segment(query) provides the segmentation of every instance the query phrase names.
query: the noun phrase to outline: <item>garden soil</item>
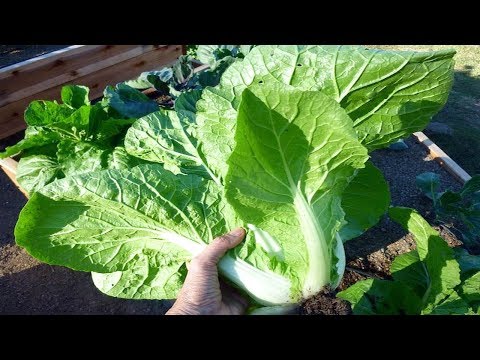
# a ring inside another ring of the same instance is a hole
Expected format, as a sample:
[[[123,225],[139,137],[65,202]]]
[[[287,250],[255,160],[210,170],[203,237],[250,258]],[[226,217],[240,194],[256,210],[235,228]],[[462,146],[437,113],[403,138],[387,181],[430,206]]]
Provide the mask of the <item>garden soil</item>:
[[[324,289],[317,294],[303,301],[300,305],[298,312],[299,315],[350,315],[352,312],[351,306],[348,302],[336,297],[336,292],[330,289]]]

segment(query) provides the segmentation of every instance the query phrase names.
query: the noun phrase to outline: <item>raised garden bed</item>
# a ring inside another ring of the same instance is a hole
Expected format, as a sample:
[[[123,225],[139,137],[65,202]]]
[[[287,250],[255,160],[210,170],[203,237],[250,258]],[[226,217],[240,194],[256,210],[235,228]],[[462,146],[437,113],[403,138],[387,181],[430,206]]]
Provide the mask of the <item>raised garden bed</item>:
[[[91,89],[90,98],[94,99],[101,96],[105,87],[137,76],[144,71],[157,69],[173,63],[183,52],[182,45],[75,45],[67,48],[55,51],[38,57],[5,67],[0,69],[0,139],[16,133],[26,127],[23,118],[23,112],[30,102],[37,99],[59,100],[61,87],[65,84],[74,82],[83,84]]]

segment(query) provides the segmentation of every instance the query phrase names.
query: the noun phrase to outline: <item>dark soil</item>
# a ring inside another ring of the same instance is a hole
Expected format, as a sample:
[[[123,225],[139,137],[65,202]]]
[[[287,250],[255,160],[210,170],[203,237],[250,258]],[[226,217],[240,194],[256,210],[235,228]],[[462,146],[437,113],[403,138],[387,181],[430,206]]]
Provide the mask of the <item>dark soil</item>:
[[[48,53],[57,50],[70,46],[68,45],[0,45],[0,68],[8,66],[28,59]]]
[[[461,184],[456,180],[428,155],[424,147],[411,138],[406,140],[409,148],[402,151],[394,151],[386,149],[378,150],[371,154],[372,161],[383,173],[387,181],[390,185],[391,199],[392,206],[404,206],[414,208],[433,225],[434,225],[434,215],[431,200],[424,196],[415,185],[415,177],[424,172],[435,172],[441,176],[440,192],[449,189],[457,191],[461,188]],[[412,237],[396,223],[385,216],[378,224],[359,237],[345,244],[348,266],[354,268],[359,268],[382,277],[388,276],[391,262],[396,256],[414,248],[414,242]],[[433,226],[453,245],[461,244],[445,225],[439,226]]]
[[[313,296],[305,300],[300,304],[299,315],[350,315],[352,312],[350,304],[348,302],[336,297],[336,292],[329,289],[326,289]]]

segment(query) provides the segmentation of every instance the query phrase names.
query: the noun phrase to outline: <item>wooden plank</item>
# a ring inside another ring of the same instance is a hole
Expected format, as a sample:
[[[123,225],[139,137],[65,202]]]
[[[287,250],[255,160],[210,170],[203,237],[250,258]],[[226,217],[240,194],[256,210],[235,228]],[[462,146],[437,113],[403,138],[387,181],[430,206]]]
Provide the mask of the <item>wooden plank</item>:
[[[16,179],[16,172],[18,163],[13,159],[9,158],[5,158],[7,159],[0,159],[0,166],[3,170],[5,173],[19,190],[28,198],[28,194],[27,193],[19,184]]]
[[[88,86],[90,89],[90,99],[94,99],[102,96],[104,88],[108,85],[114,85],[119,82],[134,78],[144,71],[154,70],[173,63],[181,54],[181,45],[171,45],[154,47],[153,49],[138,56],[89,74],[85,76],[77,78],[71,83]],[[34,100],[60,100],[60,93],[61,89],[64,84],[60,84],[44,91],[27,97],[0,108],[0,139],[4,138],[24,129],[26,125],[23,119],[23,113],[28,104]]]
[[[22,69],[25,70],[33,69],[37,67],[41,66],[47,63],[51,63],[52,60],[62,56],[68,55],[72,55],[80,53],[86,51],[87,46],[83,45],[74,45],[61,49],[42,55],[31,58],[24,61],[20,62],[1,68],[0,69],[0,80],[5,78],[11,75],[10,73],[16,70]]]
[[[458,180],[462,183],[464,183],[472,177],[452,159],[439,147],[422,132],[416,132],[412,133],[419,143],[422,143],[429,151],[431,155],[435,160]]]
[[[8,171],[13,174],[16,175],[17,168],[18,164],[18,162],[11,158],[6,158],[4,159],[0,159],[0,165],[4,170]]]
[[[57,85],[69,82],[88,74],[140,55],[153,49],[155,45],[88,45],[50,57],[47,62],[44,58],[33,63],[29,63],[23,66],[17,64],[8,71],[0,72],[1,79],[0,80],[0,107],[45,90]],[[41,65],[37,65],[40,61]]]

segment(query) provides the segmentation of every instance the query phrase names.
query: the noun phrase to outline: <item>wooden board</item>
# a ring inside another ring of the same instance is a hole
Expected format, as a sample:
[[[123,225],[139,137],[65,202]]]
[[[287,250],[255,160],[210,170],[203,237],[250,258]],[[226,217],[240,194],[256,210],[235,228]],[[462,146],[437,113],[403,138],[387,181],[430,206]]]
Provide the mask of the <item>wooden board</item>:
[[[463,183],[462,184],[471,179],[471,176],[452,159],[439,147],[422,132],[417,132],[413,134],[419,143],[422,143],[428,150],[433,158],[459,181]]]
[[[34,62],[24,64],[25,68],[20,67],[16,64],[6,68],[7,71],[0,72],[0,84],[3,80],[16,83],[7,88],[11,91],[9,100],[1,91],[8,91],[0,86],[0,104],[2,100],[5,105],[0,108],[0,139],[4,138],[24,129],[26,125],[23,119],[23,112],[31,101],[40,99],[49,100],[59,100],[62,86],[67,83],[71,83],[88,86],[91,90],[90,99],[99,98],[107,85],[114,85],[119,82],[134,78],[144,71],[154,70],[171,64],[182,54],[182,45],[153,45],[129,46],[94,46],[81,48],[75,47],[69,51],[74,51],[74,57],[67,52],[62,55],[62,59],[68,57],[70,61],[66,61],[49,70],[59,59],[54,57],[39,60],[40,65]],[[22,90],[17,90],[16,79],[23,74],[21,79],[26,88]],[[39,72],[43,75],[32,81],[25,77],[27,73],[33,78],[32,71]],[[88,49],[87,56],[84,52],[78,53],[79,49]],[[44,79],[45,73],[49,76],[58,75],[46,80]],[[19,71],[16,76],[12,75],[14,71]],[[13,98],[18,100],[10,102]],[[76,69],[72,69],[73,63]],[[59,72],[60,66],[63,70]],[[49,66],[47,61],[51,61]]]
[[[28,194],[27,193],[19,184],[16,179],[17,166],[18,164],[15,160],[10,158],[5,158],[7,159],[0,159],[0,167],[2,168],[5,173],[20,191],[28,198]]]
[[[91,73],[142,54],[153,49],[153,45],[142,46],[134,45],[87,45],[79,47],[71,47],[66,51],[61,51],[57,54],[54,52],[46,55],[51,57],[38,57],[36,61],[32,62],[30,60],[0,69],[0,107],[5,105],[50,88],[55,85],[67,83],[87,74]]]

